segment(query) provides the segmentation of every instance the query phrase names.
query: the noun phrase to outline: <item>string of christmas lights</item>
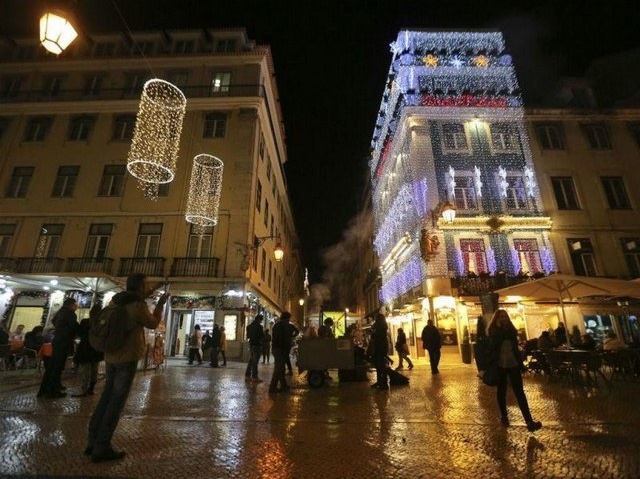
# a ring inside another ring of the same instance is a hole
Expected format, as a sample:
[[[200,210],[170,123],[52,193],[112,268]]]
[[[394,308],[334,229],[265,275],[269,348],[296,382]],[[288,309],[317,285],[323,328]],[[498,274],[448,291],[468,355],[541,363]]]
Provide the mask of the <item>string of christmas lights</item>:
[[[218,215],[222,186],[224,165],[221,159],[211,155],[205,154],[199,154],[194,157],[187,202],[185,217],[186,221],[195,225],[194,232],[197,234],[203,234],[207,228],[214,226],[218,223]]]

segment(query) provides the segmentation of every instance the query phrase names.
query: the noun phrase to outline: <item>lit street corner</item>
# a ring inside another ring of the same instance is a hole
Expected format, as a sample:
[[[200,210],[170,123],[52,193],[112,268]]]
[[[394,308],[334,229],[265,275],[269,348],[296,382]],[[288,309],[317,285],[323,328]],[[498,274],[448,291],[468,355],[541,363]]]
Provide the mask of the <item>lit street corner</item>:
[[[244,382],[244,363],[230,362],[227,368],[214,369],[203,366],[187,366],[181,361],[170,361],[165,371],[138,374],[113,443],[128,453],[120,462],[93,464],[83,454],[88,419],[99,396],[41,401],[35,397],[38,379],[33,371],[4,372],[0,395],[0,444],[1,477],[61,477],[174,478],[178,477],[291,478],[392,478],[494,478],[508,477],[633,478],[640,477],[640,414],[631,399],[640,393],[640,383],[616,381],[612,392],[605,387],[588,391],[548,382],[544,376],[526,376],[525,386],[534,417],[544,423],[543,429],[532,435],[526,430],[512,395],[508,395],[511,428],[501,427],[493,390],[480,382],[471,366],[443,364],[440,377],[432,377],[424,363],[405,373],[411,378],[411,386],[392,388],[390,392],[372,391],[367,383],[338,383],[336,371],[332,383],[320,389],[310,389],[302,376],[294,375],[290,393],[269,395],[267,389],[272,367],[260,365],[263,382],[256,385]],[[64,383],[73,387],[76,378],[67,376]]]

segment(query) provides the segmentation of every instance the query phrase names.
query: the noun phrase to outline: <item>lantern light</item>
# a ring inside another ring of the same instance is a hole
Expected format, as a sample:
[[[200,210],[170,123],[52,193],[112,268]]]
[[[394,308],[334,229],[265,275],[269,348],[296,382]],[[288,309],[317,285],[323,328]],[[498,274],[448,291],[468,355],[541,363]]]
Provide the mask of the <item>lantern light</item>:
[[[284,256],[284,251],[281,245],[281,244],[278,243],[275,248],[274,251],[274,258],[276,262],[281,262]]]
[[[444,219],[447,223],[453,223],[455,219],[456,213],[456,209],[455,207],[452,203],[448,202],[442,206],[441,214]]]
[[[40,42],[45,49],[57,55],[61,53],[74,41],[78,34],[71,22],[69,14],[60,10],[54,10],[44,13],[40,20]]]

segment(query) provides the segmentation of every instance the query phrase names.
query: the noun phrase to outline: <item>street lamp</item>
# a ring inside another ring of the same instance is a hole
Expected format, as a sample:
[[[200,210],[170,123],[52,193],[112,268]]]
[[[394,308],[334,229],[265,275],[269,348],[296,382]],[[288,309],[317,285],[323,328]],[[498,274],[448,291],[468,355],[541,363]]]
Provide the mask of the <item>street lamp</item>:
[[[78,34],[72,23],[70,13],[57,9],[53,9],[44,13],[40,19],[40,41],[43,47],[49,51],[57,55],[61,53],[74,41]]]
[[[454,222],[456,215],[456,209],[455,205],[448,201],[439,203],[431,212],[432,220],[432,226],[435,227],[437,226],[438,217],[441,216],[448,225]]]
[[[298,300],[299,304],[301,307],[304,306],[305,300],[302,298]]]
[[[256,250],[268,239],[276,239],[277,241],[276,245],[273,252],[274,258],[276,262],[281,262],[284,256],[284,251],[280,243],[280,235],[271,235],[273,236],[255,237],[254,242],[253,249]]]

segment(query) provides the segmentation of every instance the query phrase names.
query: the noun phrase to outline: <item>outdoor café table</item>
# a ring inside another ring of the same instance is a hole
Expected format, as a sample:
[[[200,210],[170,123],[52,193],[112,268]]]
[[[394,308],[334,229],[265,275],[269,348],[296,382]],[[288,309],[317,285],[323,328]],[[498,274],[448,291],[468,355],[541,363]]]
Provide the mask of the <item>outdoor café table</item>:
[[[581,350],[573,349],[557,349],[543,352],[545,357],[551,366],[554,373],[569,373],[565,375],[570,381],[582,383],[581,371],[586,369],[590,355],[596,354],[592,351]]]

